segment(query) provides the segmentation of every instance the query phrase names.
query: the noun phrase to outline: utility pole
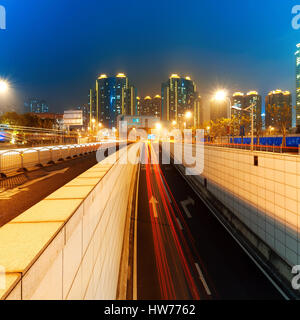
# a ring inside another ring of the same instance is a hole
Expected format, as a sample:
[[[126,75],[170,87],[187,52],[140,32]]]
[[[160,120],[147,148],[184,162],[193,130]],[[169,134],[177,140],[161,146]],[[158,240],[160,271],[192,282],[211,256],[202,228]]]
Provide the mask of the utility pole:
[[[90,89],[90,117],[89,126],[91,129],[92,125],[93,111],[93,89]]]
[[[254,107],[256,104],[257,103],[252,103],[250,106],[244,109],[243,110],[243,111],[247,111],[251,113],[251,151],[255,150],[254,149]],[[251,111],[248,110],[251,109]]]
[[[254,147],[254,103],[252,103],[251,108],[251,151],[253,151]]]
[[[98,125],[99,122],[99,83],[97,79],[96,81],[96,119]]]

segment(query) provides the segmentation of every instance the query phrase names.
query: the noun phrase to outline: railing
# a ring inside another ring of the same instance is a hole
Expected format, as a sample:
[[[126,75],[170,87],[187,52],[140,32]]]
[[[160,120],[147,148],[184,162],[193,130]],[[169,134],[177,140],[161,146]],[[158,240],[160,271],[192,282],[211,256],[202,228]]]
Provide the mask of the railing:
[[[299,154],[300,150],[300,148],[299,147],[289,146],[284,147],[282,146],[270,145],[266,145],[254,144],[253,147],[253,151],[260,151],[278,153],[288,153]],[[249,144],[226,143],[220,142],[212,143],[210,142],[205,142],[205,145],[210,146],[223,147],[239,149],[247,150],[251,150],[251,145]]]
[[[78,134],[73,132],[69,133],[63,130],[51,129],[32,127],[16,126],[10,125],[0,124],[0,141],[7,143],[7,145],[0,144],[0,149],[7,148],[11,149],[15,149],[16,145],[8,143],[13,137],[16,142],[22,143],[26,147],[37,147],[51,144],[52,145],[56,145],[75,144],[79,142],[78,139],[79,139]]]
[[[21,149],[7,150],[0,153],[0,176],[5,177],[9,174],[19,171],[23,171],[29,168],[37,166],[41,166],[62,160],[67,159],[71,159],[78,156],[92,152],[96,151],[103,144],[99,143],[88,143],[90,144],[74,145],[51,146],[45,147],[33,148]]]

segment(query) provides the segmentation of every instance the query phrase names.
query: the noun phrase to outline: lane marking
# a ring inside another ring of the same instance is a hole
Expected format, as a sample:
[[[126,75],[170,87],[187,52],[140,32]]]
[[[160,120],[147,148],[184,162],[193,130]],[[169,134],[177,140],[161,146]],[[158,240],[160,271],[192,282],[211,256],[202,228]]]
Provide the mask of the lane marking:
[[[183,230],[182,224],[180,222],[179,218],[175,218],[177,219],[177,222],[181,230]]]
[[[278,291],[286,300],[290,300],[290,299],[277,284],[268,274],[263,268],[256,260],[240,242],[231,231],[222,221],[214,211],[214,209],[212,209],[210,204],[201,196],[199,192],[195,187],[185,176],[181,171],[180,169],[175,166],[176,169],[192,189],[199,198],[206,206],[221,224],[227,231],[236,242],[254,263],[264,275]]]
[[[149,203],[152,204],[154,214],[154,218],[158,218],[158,215],[156,206],[158,203],[158,202],[154,196],[152,196],[151,201],[150,199]]]
[[[199,277],[204,287],[207,294],[210,295],[211,295],[211,292],[209,288],[202,272],[199,265],[197,264],[199,263],[195,263],[195,265],[199,275]]]
[[[188,218],[192,218],[192,216],[187,207],[189,205],[193,205],[193,206],[195,205],[195,201],[190,197],[188,197],[188,199],[184,201],[182,201],[180,202]]]

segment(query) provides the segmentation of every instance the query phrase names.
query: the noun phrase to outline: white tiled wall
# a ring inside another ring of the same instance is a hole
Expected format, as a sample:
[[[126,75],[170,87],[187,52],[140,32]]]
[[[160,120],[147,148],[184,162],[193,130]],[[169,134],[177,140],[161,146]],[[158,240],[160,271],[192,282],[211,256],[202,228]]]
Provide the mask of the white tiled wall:
[[[278,154],[263,152],[251,152],[244,150],[205,146],[205,160],[204,171],[201,177],[201,181],[205,177],[208,181],[208,189],[263,240],[267,243],[283,258],[291,265],[300,264],[300,239],[299,235],[300,221],[300,157],[296,155]],[[254,166],[254,155],[258,155],[258,166]]]

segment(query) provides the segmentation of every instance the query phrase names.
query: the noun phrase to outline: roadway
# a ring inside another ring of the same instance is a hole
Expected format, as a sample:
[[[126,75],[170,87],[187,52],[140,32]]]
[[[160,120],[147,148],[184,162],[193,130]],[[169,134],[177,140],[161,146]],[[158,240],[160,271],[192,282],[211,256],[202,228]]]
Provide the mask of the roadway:
[[[140,300],[159,299],[165,300],[172,299],[238,299],[247,300],[284,299],[273,285],[212,214],[172,164],[168,165],[146,164],[141,166],[138,199],[137,234],[137,295]],[[150,159],[150,144],[143,151],[145,158]]]

